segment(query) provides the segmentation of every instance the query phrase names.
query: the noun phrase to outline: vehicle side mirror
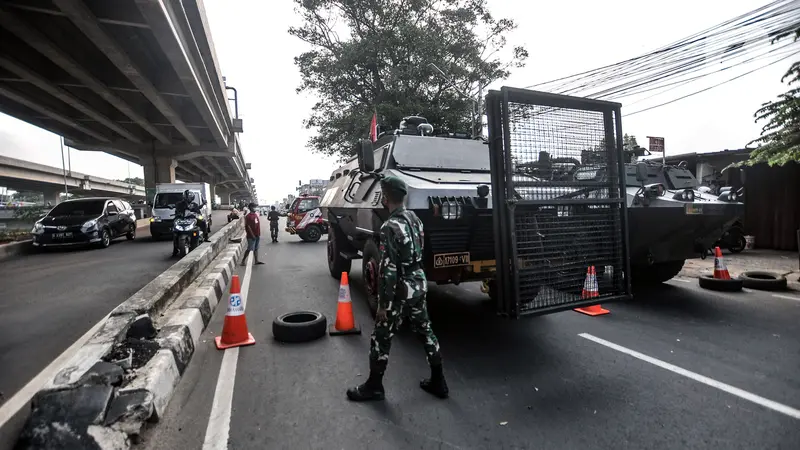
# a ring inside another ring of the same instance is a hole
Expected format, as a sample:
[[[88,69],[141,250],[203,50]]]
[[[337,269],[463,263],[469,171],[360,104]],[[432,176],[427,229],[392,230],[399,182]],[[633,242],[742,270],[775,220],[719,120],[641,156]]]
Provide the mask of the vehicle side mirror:
[[[363,138],[358,144],[356,149],[358,160],[358,164],[360,171],[367,173],[373,172],[375,170],[374,159],[374,152],[372,142]]]
[[[636,164],[636,177],[637,181],[642,182],[643,182],[647,181],[648,177],[648,175],[647,164],[643,162],[640,162]]]

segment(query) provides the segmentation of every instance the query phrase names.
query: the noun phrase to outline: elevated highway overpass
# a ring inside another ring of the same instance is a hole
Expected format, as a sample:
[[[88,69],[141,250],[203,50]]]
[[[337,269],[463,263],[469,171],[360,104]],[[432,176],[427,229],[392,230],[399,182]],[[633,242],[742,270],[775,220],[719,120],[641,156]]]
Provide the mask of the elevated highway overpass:
[[[65,191],[65,187],[71,193],[75,193],[102,196],[115,196],[132,199],[145,199],[145,187],[141,186],[84,174],[76,172],[70,172],[65,175],[62,169],[4,156],[0,156],[0,185],[19,191],[31,191],[44,193],[44,202],[51,202],[54,206],[59,200],[59,194]]]
[[[231,111],[229,93],[236,95],[235,89],[226,85],[215,52],[202,0],[169,1],[165,0],[0,0],[0,111],[65,137],[66,145],[82,150],[103,151],[143,166],[148,198],[156,183],[173,182],[177,179],[209,182],[222,199],[257,197],[243,154],[238,135],[244,129],[235,109]]]

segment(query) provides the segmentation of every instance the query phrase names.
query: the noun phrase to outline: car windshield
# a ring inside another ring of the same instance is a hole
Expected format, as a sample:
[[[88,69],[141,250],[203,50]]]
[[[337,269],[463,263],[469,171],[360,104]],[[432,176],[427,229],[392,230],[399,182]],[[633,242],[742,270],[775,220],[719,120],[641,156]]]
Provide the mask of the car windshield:
[[[155,198],[154,207],[157,208],[169,208],[173,209],[177,206],[175,205],[182,200],[182,192],[175,192],[173,193],[158,193]]]
[[[48,215],[52,217],[61,216],[74,216],[97,215],[102,215],[106,200],[76,200],[61,203],[54,207]]]

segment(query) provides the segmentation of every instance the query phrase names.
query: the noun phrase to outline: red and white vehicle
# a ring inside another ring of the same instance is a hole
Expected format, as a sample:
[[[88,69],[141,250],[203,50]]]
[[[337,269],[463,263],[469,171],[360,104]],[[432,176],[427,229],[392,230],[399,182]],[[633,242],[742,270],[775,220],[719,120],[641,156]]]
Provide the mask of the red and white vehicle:
[[[296,198],[288,210],[286,231],[293,235],[297,235],[306,242],[317,242],[323,234],[327,234],[327,224],[323,220],[322,214],[319,208],[320,201],[320,197],[314,196],[301,195],[300,197]]]

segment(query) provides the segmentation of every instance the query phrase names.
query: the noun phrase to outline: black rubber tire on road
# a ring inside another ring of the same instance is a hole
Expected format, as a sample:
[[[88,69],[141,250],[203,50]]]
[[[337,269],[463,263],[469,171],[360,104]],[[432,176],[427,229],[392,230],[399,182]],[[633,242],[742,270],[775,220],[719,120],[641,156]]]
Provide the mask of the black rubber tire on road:
[[[739,278],[742,282],[744,287],[759,290],[774,291],[787,289],[787,281],[784,275],[776,273],[764,271],[748,271],[741,274]]]
[[[301,237],[304,241],[313,243],[319,241],[322,235],[320,227],[316,225],[309,225]]]
[[[327,321],[325,316],[320,313],[312,311],[299,311],[281,315],[274,319],[272,327],[273,336],[277,341],[290,343],[307,342],[317,339],[325,335],[327,331]]]
[[[373,294],[370,293],[369,281],[367,277],[367,272],[370,261],[373,261],[376,276],[378,276],[377,271],[379,270],[380,258],[379,252],[377,246],[373,240],[369,240],[365,245],[362,254],[362,275],[365,286],[365,297],[367,300],[372,316],[374,317],[377,311],[378,305],[378,300],[377,291]]]
[[[131,229],[126,235],[126,239],[130,241],[130,240],[134,240],[136,236],[136,232],[137,228],[136,229],[136,224],[134,223]]]
[[[107,228],[103,228],[100,233],[100,241],[96,244],[100,248],[105,248],[109,247],[112,239],[111,236],[110,232]]]
[[[341,246],[337,243],[342,242],[346,242],[346,238],[343,232],[335,225],[331,225],[328,230],[327,254],[327,258],[329,270],[332,277],[340,281],[343,272],[349,274],[352,267],[352,261],[341,256]]]
[[[737,292],[742,290],[743,284],[742,280],[738,279],[731,279],[727,280],[714,278],[710,275],[702,275],[699,279],[699,284],[702,288],[716,291],[731,292]]]

